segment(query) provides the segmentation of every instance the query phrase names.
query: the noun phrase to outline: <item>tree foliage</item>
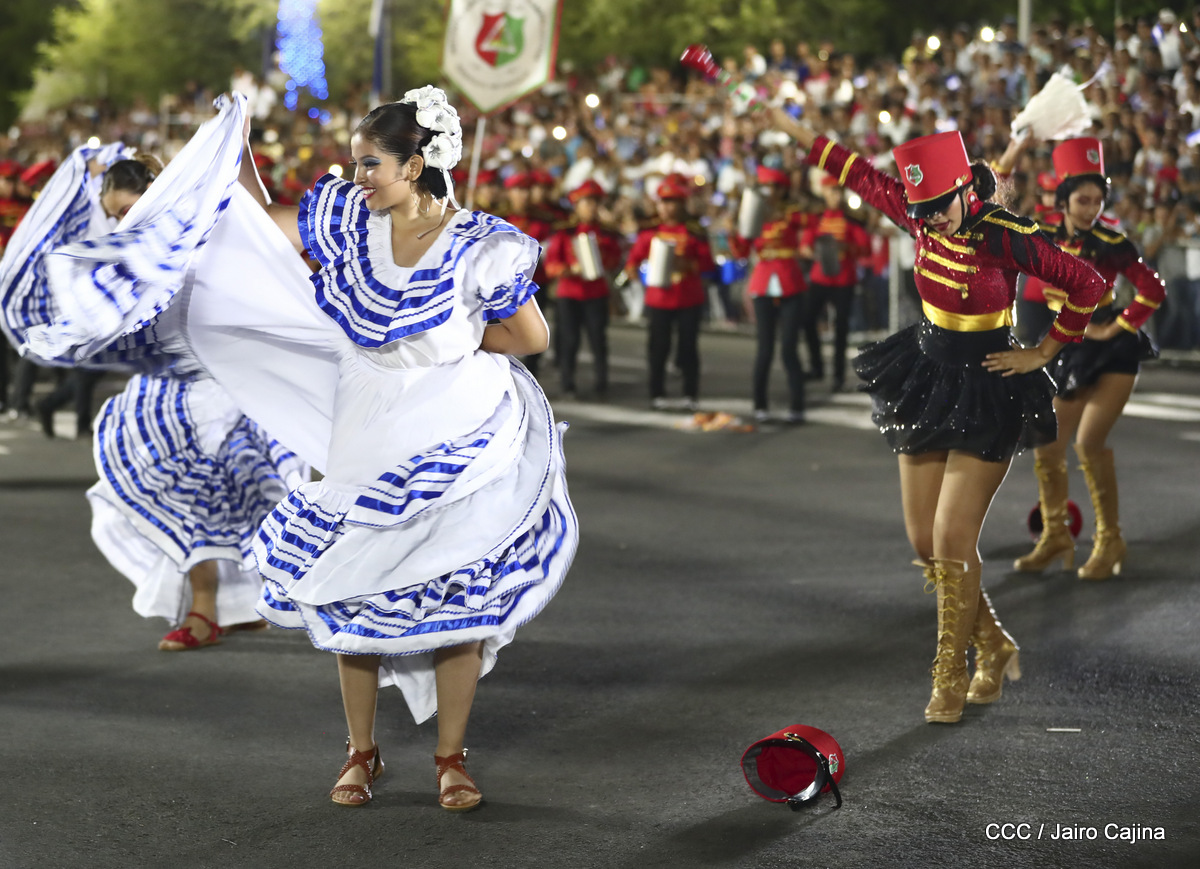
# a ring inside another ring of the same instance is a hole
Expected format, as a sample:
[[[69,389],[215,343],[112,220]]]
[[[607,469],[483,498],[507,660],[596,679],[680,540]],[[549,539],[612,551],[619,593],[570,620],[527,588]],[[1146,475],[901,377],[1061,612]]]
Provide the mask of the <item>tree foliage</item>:
[[[162,91],[193,82],[219,90],[226,87],[235,66],[254,68],[260,63],[262,30],[273,18],[273,0],[83,0],[77,8],[61,7],[54,12],[55,40],[43,48],[43,68],[57,79],[46,97],[53,102],[68,97],[106,97],[122,104],[140,97],[154,102]]]
[[[18,96],[32,85],[39,45],[54,34],[54,11],[65,0],[5,0],[2,26],[0,26],[0,130],[7,128],[15,118],[19,109]]]

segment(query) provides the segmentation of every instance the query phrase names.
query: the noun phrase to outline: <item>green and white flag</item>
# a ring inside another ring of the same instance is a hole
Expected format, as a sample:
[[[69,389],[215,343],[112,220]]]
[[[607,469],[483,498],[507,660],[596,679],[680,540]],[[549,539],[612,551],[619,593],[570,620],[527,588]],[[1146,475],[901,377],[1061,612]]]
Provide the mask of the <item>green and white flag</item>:
[[[553,77],[557,47],[561,0],[450,0],[442,62],[443,74],[481,111],[487,113],[502,108],[543,85]]]

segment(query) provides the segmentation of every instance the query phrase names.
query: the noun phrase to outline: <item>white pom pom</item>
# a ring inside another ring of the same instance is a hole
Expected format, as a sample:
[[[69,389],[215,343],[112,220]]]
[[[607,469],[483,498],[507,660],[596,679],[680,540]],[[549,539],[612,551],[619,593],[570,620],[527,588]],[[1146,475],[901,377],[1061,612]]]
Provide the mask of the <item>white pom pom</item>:
[[[1092,124],[1092,118],[1080,88],[1064,75],[1056,71],[1040,92],[1029,100],[1026,106],[1013,121],[1011,128],[1014,134],[1026,129],[1039,141],[1070,138],[1087,132]]]

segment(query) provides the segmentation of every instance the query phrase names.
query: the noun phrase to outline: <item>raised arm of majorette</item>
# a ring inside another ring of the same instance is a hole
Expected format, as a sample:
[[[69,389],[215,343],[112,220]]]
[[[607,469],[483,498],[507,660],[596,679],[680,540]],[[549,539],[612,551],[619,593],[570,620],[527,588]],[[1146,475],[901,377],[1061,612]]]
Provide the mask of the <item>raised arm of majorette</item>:
[[[997,177],[1003,179],[1009,178],[1013,173],[1021,157],[1036,141],[1029,130],[1026,129],[1012,135],[1005,150],[998,159],[991,161],[990,165]]]
[[[815,138],[805,158],[807,163],[827,172],[835,178],[838,184],[854,191],[866,202],[880,211],[890,219],[914,235],[920,231],[920,221],[907,215],[907,198],[901,181],[877,169],[867,160],[856,153],[822,135]],[[920,167],[910,167],[912,171],[920,172]]]

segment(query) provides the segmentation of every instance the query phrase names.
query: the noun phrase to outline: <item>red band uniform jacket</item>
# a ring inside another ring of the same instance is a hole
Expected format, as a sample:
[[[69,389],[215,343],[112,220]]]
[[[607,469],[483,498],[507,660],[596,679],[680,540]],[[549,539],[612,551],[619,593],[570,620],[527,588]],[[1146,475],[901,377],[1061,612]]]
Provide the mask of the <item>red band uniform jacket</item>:
[[[593,223],[574,223],[552,234],[549,239],[544,260],[546,274],[552,280],[557,280],[556,297],[584,301],[608,296],[610,290],[607,278],[603,277],[588,281],[578,274],[572,273],[572,269],[577,263],[574,246],[576,235],[594,233],[600,253],[601,263],[607,273],[620,267],[622,259],[622,243],[618,235]]]
[[[676,269],[680,276],[678,280],[667,287],[646,287],[645,304],[652,307],[672,310],[693,307],[705,304],[706,294],[700,274],[716,269],[708,240],[692,231],[685,224],[661,224],[639,233],[627,260],[627,267],[634,270],[649,257],[651,241],[657,236],[675,243],[676,259]]]
[[[730,237],[730,250],[737,258],[746,258],[753,251],[757,259],[750,276],[746,291],[752,297],[770,297],[785,298],[804,292],[807,287],[799,261],[800,247],[800,232],[795,222],[789,217],[765,222],[760,237],[750,240],[734,235]]]

